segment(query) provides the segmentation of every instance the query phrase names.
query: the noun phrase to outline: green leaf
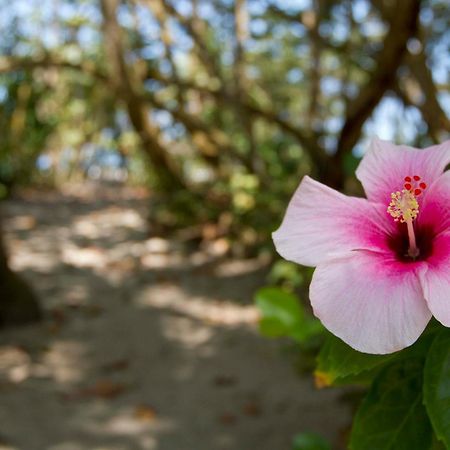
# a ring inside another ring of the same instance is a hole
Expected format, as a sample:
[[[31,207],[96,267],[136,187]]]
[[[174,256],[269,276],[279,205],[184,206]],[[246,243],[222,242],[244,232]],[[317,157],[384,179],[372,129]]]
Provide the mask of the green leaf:
[[[304,277],[300,271],[298,265],[288,261],[282,260],[278,260],[273,266],[268,277],[269,282],[272,284],[277,284],[283,282],[287,283],[291,286],[296,287],[300,285],[304,282]]]
[[[432,429],[425,408],[422,403],[422,361],[413,359],[392,364],[379,373],[355,417],[350,443],[350,450],[424,450],[430,448],[432,440]]]
[[[432,344],[426,360],[424,375],[424,398],[426,407],[436,434],[439,440],[443,441],[448,449],[450,446],[450,329],[444,328],[436,337]]]
[[[319,321],[305,314],[297,297],[293,294],[276,287],[266,287],[261,289],[256,293],[255,300],[262,316],[260,323],[260,332],[264,335],[270,337],[275,337],[288,336],[298,341],[303,342],[309,338],[322,332],[323,328]]]
[[[327,440],[321,436],[314,433],[309,432],[305,432],[297,435],[294,439],[293,446],[292,450],[331,450],[331,447]]]
[[[333,335],[329,334],[318,356],[318,362],[316,372],[316,376],[319,386],[324,386],[333,384],[337,379],[351,377],[365,371],[368,371],[380,366],[393,358],[395,354],[383,355],[375,355],[363,353],[355,350]]]

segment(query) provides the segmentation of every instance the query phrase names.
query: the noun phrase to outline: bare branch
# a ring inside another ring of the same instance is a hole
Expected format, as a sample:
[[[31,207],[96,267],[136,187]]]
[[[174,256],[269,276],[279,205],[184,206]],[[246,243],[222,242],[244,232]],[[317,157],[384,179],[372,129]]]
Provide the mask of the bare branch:
[[[169,191],[185,187],[185,183],[178,169],[171,159],[169,154],[159,141],[159,130],[150,120],[148,106],[139,94],[143,90],[140,85],[140,80],[130,67],[126,65],[123,54],[122,41],[122,31],[117,21],[116,13],[119,0],[102,0],[101,4],[104,21],[103,25],[104,31],[104,43],[109,65],[111,83],[114,87],[117,95],[121,98],[126,106],[130,120],[141,139],[142,145],[154,167],[160,184]]]
[[[396,14],[391,16],[391,20],[388,31],[384,39],[384,46],[377,56],[375,69],[369,76],[367,83],[361,88],[359,94],[351,103],[342,129],[339,138],[336,152],[333,159],[335,163],[341,164],[343,155],[354,147],[360,136],[364,124],[387,90],[393,87],[396,77],[396,73],[406,51],[407,42],[417,31],[418,16],[420,9],[420,0],[396,0]]]

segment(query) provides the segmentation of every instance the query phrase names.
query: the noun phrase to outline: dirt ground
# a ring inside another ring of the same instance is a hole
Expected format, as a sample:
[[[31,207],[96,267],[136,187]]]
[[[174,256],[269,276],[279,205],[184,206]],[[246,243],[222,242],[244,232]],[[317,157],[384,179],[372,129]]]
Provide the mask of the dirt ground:
[[[338,401],[339,392],[334,390],[315,390],[310,376],[298,377],[283,343],[265,339],[257,334],[257,313],[252,304],[252,294],[264,281],[266,269],[263,261],[215,260],[212,252],[184,251],[179,243],[148,237],[146,221],[149,199],[141,192],[129,189],[110,189],[84,186],[61,194],[26,194],[4,204],[6,240],[11,253],[11,265],[31,282],[40,296],[46,314],[43,324],[0,332],[0,448],[27,450],[134,450],[290,450],[293,435],[305,431],[319,432],[335,444],[350,420],[348,408]]]

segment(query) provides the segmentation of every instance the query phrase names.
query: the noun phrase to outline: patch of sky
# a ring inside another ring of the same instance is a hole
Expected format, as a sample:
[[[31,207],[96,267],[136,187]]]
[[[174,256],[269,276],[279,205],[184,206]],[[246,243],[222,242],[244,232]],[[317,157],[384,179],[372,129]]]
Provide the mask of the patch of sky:
[[[37,169],[41,171],[45,171],[49,170],[52,166],[53,162],[51,156],[47,154],[43,154],[39,155],[36,161],[36,165]]]
[[[179,123],[175,123],[169,128],[168,132],[171,138],[174,139],[180,139],[186,136],[186,130],[184,126]]]
[[[306,34],[306,27],[303,25],[294,23],[290,25],[289,30],[294,37],[300,38],[304,37]]]
[[[173,3],[174,8],[182,15],[185,17],[193,15],[192,14],[192,5],[191,1],[185,0],[178,0]]]
[[[8,89],[0,84],[0,103],[5,102],[7,100],[8,96]]]
[[[304,77],[303,72],[298,68],[293,68],[288,71],[286,75],[286,78],[289,83],[295,84],[301,81]]]
[[[261,15],[267,10],[267,6],[266,2],[259,0],[252,0],[248,2],[248,10],[250,14],[250,15],[254,16]]]
[[[319,24],[319,28],[318,28],[320,36],[324,38],[328,38],[330,35],[332,31],[332,27],[330,23],[326,22],[323,22]]]
[[[423,25],[427,26],[432,24],[434,19],[434,14],[433,9],[424,5],[420,12],[420,20],[422,24]]]
[[[85,17],[91,22],[97,24],[101,24],[103,19],[102,14],[98,5],[95,2],[94,4],[90,2],[85,2],[80,4],[79,9],[79,14],[84,16]]]
[[[343,125],[343,118],[341,117],[331,117],[325,121],[324,126],[325,130],[329,133],[334,134],[338,133],[341,129]]]
[[[120,25],[124,27],[132,27],[136,21],[131,13],[129,6],[123,4],[118,6],[117,13],[117,19]]]
[[[258,19],[253,19],[250,23],[250,30],[252,35],[257,37],[262,35],[266,33],[268,28],[267,22],[265,20],[256,18]]]
[[[273,0],[270,2],[279,8],[286,10],[290,9],[296,11],[301,11],[312,8],[312,0]]]
[[[387,25],[383,22],[377,19],[373,18],[366,21],[361,24],[361,34],[367,37],[372,37],[383,36],[387,31]]]
[[[297,45],[295,49],[295,53],[297,56],[302,57],[309,55],[310,51],[310,48],[308,44],[306,43],[302,43],[298,45]]]
[[[164,55],[165,50],[162,42],[154,42],[150,44],[145,46],[140,49],[139,53],[141,57],[147,60],[152,60],[162,58]]]
[[[47,49],[54,49],[58,47],[60,43],[60,42],[58,34],[55,29],[47,28],[46,28],[41,31],[41,36],[40,36],[43,46]]]
[[[448,50],[450,44],[449,39],[446,39],[447,42],[444,41],[436,45],[432,49],[431,57],[432,65],[431,71],[434,81],[439,84],[447,84],[450,79],[450,58]]]
[[[172,71],[170,62],[169,61],[165,59],[161,59],[159,62],[159,68],[160,72],[164,75],[170,75]]]
[[[400,139],[402,143],[412,142],[416,136],[418,131],[423,127],[423,122],[419,111],[414,107],[409,107],[405,108],[399,100],[393,97],[385,97],[376,108],[372,117],[364,126],[364,137],[355,147],[355,156],[362,156],[365,152],[371,139],[377,137],[384,140],[393,141]]]
[[[106,127],[102,129],[101,134],[101,138],[106,140],[110,140],[114,138],[115,132],[116,131],[112,128],[110,127]]]
[[[441,106],[445,112],[447,116],[450,116],[450,93],[443,91],[445,92],[441,92],[438,96],[438,100]]]
[[[177,47],[181,50],[188,51],[192,49],[193,45],[193,41],[180,24],[176,21],[170,21],[170,30],[172,34],[174,42],[175,42]]]
[[[162,83],[156,80],[150,80],[152,79],[148,80],[145,80],[144,83],[144,87],[148,90],[154,92],[152,91],[156,91],[161,89],[165,86]]]
[[[28,16],[32,14],[35,8],[35,3],[36,2],[32,1],[17,0],[12,3],[9,1],[3,1],[4,5],[2,7],[2,17],[10,14],[18,16]],[[8,4],[8,7],[4,6]]]
[[[267,45],[265,42],[260,41],[250,38],[249,38],[246,43],[246,48],[247,48],[249,52],[255,52],[253,53],[263,52]]]
[[[403,108],[399,101],[393,98],[385,97],[375,109],[371,119],[366,124],[364,128],[366,133],[369,137],[377,137],[386,140],[393,140],[396,132],[397,122],[398,115],[403,115]]]
[[[127,130],[131,128],[129,118],[125,111],[121,110],[117,110],[115,114],[115,122],[121,130]]]
[[[89,26],[81,26],[77,33],[77,38],[79,43],[82,48],[86,50],[99,43],[101,39],[101,36],[99,32],[93,28]]]
[[[152,41],[159,39],[160,35],[159,34],[159,25],[156,19],[154,18],[149,9],[141,5],[138,5],[136,11],[137,15],[139,19],[138,22],[138,28],[141,33],[146,38]]]
[[[234,52],[230,49],[227,49],[222,52],[221,59],[223,64],[228,66],[232,64],[234,60],[233,53]]]
[[[215,21],[213,20],[216,19],[216,13],[215,13],[213,4],[208,2],[203,2],[198,5],[198,12],[199,16],[209,22]]]
[[[340,22],[335,22],[332,27],[331,30],[331,36],[333,40],[339,43],[345,42],[348,38],[350,33],[350,30],[347,24]]]
[[[346,93],[349,98],[355,98],[357,94],[359,91],[359,89],[357,84],[353,82],[348,82],[345,86],[344,88]]]
[[[274,25],[272,29],[274,40],[281,39],[286,35],[287,30],[285,24],[279,23],[278,23]]]
[[[173,124],[171,123],[173,122],[171,114],[167,111],[161,110],[155,110],[151,112],[151,116],[154,121],[161,127],[164,128],[168,127]]]
[[[335,152],[336,146],[336,142],[337,140],[335,136],[323,136],[319,138],[319,142],[322,147],[324,148],[326,153],[328,154],[332,154]]]
[[[14,54],[18,56],[26,56],[24,57],[30,56],[35,53],[35,47],[29,43],[27,42],[18,42],[15,47],[14,50]]]
[[[341,92],[342,88],[342,81],[334,77],[326,76],[321,79],[320,83],[322,92],[323,92],[327,95],[335,95]]]
[[[362,23],[366,20],[368,15],[370,11],[370,2],[366,0],[359,0],[351,2],[352,12],[354,20],[358,23]]]

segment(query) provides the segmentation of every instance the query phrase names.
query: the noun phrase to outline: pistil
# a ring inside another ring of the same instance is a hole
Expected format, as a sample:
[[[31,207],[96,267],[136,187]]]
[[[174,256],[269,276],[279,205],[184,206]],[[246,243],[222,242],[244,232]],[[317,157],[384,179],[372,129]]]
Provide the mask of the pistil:
[[[419,256],[420,252],[416,240],[413,221],[415,220],[419,212],[419,205],[416,197],[422,193],[422,190],[426,188],[426,183],[420,182],[421,178],[416,175],[413,177],[407,176],[404,180],[404,189],[401,191],[393,192],[391,195],[391,201],[386,211],[393,217],[396,222],[406,223],[409,241],[409,245],[407,254],[410,258],[415,259]]]
[[[415,260],[419,255],[420,251],[417,246],[416,241],[414,230],[414,228],[412,220],[408,220],[406,221],[409,241],[408,256]]]

